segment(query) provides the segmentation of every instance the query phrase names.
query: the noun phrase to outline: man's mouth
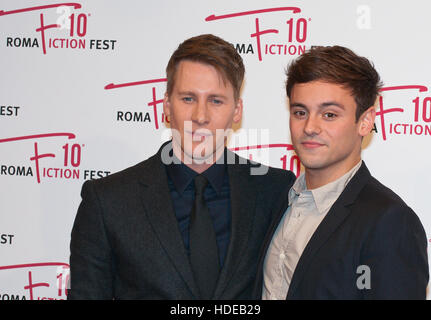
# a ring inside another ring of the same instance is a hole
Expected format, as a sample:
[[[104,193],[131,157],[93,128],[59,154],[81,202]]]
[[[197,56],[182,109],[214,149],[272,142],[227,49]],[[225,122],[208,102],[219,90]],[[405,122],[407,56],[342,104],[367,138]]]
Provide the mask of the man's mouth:
[[[324,144],[314,141],[303,141],[302,143],[301,141],[301,146],[302,144],[305,148],[309,149],[313,149],[318,148],[324,146]]]
[[[192,136],[192,140],[195,141],[201,141],[208,138],[209,137],[213,135],[208,131],[206,129],[205,131],[201,130],[195,130],[197,131],[187,132]]]

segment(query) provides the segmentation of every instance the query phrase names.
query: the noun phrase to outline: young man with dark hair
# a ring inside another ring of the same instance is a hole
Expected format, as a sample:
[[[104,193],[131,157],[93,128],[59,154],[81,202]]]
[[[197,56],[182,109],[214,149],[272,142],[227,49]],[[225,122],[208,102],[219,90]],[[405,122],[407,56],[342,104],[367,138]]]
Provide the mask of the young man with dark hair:
[[[361,157],[361,139],[371,132],[375,117],[375,104],[381,85],[379,76],[373,66],[366,58],[360,57],[347,48],[335,46],[312,49],[301,56],[288,67],[286,89],[289,100],[291,138],[295,150],[305,168],[305,173],[298,178],[289,193],[285,207],[275,219],[266,238],[255,289],[256,298],[271,299],[425,299],[428,279],[427,239],[421,223],[415,213],[395,193],[372,177]]]
[[[279,199],[286,197],[295,177],[292,172],[265,167],[261,176],[252,173],[255,166],[226,149],[226,132],[241,119],[243,107],[240,92],[244,74],[242,59],[231,44],[213,35],[202,35],[185,40],[173,54],[167,66],[167,90],[164,100],[164,111],[170,120],[173,139],[162,146],[154,156],[134,166],[102,179],[85,182],[82,189],[82,198],[72,231],[70,264],[71,282],[68,299],[250,299],[256,274],[259,251],[273,215],[273,208]]]

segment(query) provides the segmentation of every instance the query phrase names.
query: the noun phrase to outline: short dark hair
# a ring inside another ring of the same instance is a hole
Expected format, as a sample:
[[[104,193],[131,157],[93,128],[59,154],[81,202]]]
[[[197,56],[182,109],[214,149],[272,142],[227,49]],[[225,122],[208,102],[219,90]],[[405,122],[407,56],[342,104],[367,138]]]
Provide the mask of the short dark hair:
[[[211,65],[220,73],[224,81],[228,80],[232,86],[234,91],[235,101],[239,98],[241,86],[244,78],[245,68],[241,57],[237,52],[233,45],[218,37],[211,34],[204,34],[186,40],[180,44],[171,57],[166,68],[167,82],[167,94],[170,95],[174,86],[176,70],[181,61],[186,60]]]
[[[341,85],[348,89],[350,89],[357,105],[356,112],[356,121],[370,107],[374,105],[376,100],[383,85],[378,74],[373,65],[367,58],[358,56],[350,49],[340,46],[331,46],[329,47],[314,47],[303,54],[291,63],[286,72],[287,77],[286,88],[287,96],[290,98],[293,86],[297,83],[305,83],[318,80]]]

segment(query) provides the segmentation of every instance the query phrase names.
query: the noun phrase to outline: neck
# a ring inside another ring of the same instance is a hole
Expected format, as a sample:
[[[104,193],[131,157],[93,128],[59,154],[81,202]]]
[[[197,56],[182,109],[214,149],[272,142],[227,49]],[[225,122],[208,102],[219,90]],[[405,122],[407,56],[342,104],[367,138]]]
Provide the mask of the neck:
[[[205,171],[215,163],[213,162],[210,164],[206,163],[202,164],[190,163],[192,164],[184,162],[185,165],[191,169],[199,174],[200,174]]]
[[[324,168],[320,169],[305,168],[305,179],[306,185],[308,190],[316,189],[334,181],[338,179],[348,172],[357,165],[361,158],[359,158],[345,166],[336,168]]]

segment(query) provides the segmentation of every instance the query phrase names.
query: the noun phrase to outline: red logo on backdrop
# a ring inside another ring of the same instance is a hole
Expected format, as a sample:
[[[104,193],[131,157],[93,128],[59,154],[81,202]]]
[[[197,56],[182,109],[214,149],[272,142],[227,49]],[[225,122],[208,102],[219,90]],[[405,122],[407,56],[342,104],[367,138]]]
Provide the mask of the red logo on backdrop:
[[[109,90],[140,85],[144,85],[151,84],[151,99],[147,103],[148,107],[152,108],[152,115],[148,112],[123,110],[117,111],[116,118],[117,121],[134,122],[153,122],[156,130],[160,129],[159,128],[159,123],[169,122],[169,120],[162,111],[159,112],[158,106],[163,105],[163,98],[161,99],[157,98],[156,89],[155,83],[163,83],[168,80],[165,78],[161,78],[157,79],[152,79],[140,81],[117,84],[110,83],[104,87],[105,90]],[[150,118],[153,117],[153,120]]]
[[[258,60],[262,61],[264,56],[272,55],[295,56],[302,54],[306,51],[306,47],[305,43],[307,39],[308,29],[311,18],[307,17],[297,17],[297,14],[301,13],[301,9],[297,7],[279,7],[275,8],[271,8],[247,11],[218,15],[213,14],[205,18],[205,21],[210,22],[229,19],[234,19],[242,24],[249,22],[251,29],[249,36],[253,43],[236,43],[235,45],[238,52],[246,54],[255,54],[257,51]],[[270,26],[267,23],[266,16],[271,13],[273,15]],[[279,23],[273,25],[276,20],[275,16],[280,17]]]
[[[110,171],[93,170],[80,168],[83,152],[84,144],[68,141],[76,138],[75,134],[62,132],[56,133],[39,134],[15,137],[0,139],[0,147],[5,144],[12,143],[21,143],[25,141],[32,141],[32,148],[25,156],[34,166],[0,164],[0,175],[27,176],[35,177],[38,184],[47,179],[58,179],[73,180],[98,178],[109,175]],[[67,138],[66,143],[53,144],[52,138]],[[54,159],[60,159],[60,163],[56,160],[54,165],[49,165],[50,160],[54,162]]]
[[[301,165],[299,157],[294,153],[294,149],[292,144],[287,144],[283,143],[281,144],[263,144],[244,146],[240,147],[236,147],[228,148],[232,151],[237,153],[241,156],[257,162],[261,162],[263,156],[259,155],[260,152],[266,152],[265,161],[262,161],[265,163],[269,161],[273,167],[278,167],[283,169],[292,171],[297,177],[301,174]]]
[[[37,6],[11,10],[0,10],[0,16],[5,16],[21,14],[32,12],[37,12],[39,20],[36,23],[34,31],[38,33],[40,37],[18,37],[10,35],[6,36],[6,47],[22,47],[31,48],[36,47],[42,49],[43,54],[47,54],[47,51],[52,49],[99,50],[114,50],[117,40],[103,39],[87,39],[88,23],[91,13],[76,12],[74,11],[82,8],[81,4],[77,3],[60,3],[56,4]],[[47,19],[48,14],[52,20],[53,8],[57,14],[55,22]]]
[[[431,96],[422,97],[421,93],[429,91],[427,87],[422,85],[405,85],[403,86],[382,87],[382,94],[379,98],[380,109],[376,113],[377,116],[374,131],[378,133],[377,125],[379,125],[383,140],[387,140],[389,136],[405,135],[410,136],[431,136]],[[399,101],[404,101],[400,106]]]
[[[4,286],[0,295],[1,300],[62,300],[66,299],[68,292],[68,288],[70,273],[69,264],[58,262],[47,262],[45,263],[37,263],[14,265],[4,266],[0,266],[0,276],[6,276],[9,278],[13,275],[15,290],[20,288],[20,282],[22,286],[22,293],[6,293]]]

